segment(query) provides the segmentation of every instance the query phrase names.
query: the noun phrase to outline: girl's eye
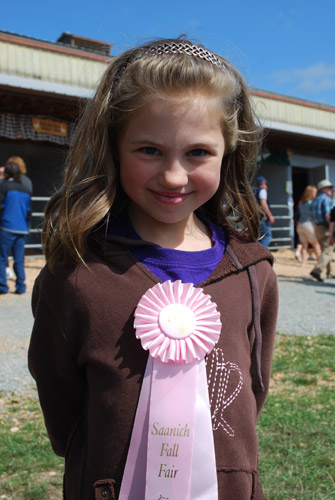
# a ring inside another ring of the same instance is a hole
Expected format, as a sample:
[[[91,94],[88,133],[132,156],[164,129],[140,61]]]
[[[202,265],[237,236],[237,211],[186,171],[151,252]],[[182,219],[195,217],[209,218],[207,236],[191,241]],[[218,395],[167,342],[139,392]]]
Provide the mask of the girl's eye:
[[[153,147],[143,147],[139,149],[141,150],[140,151],[147,155],[155,155],[159,154],[159,152],[157,148]]]
[[[199,149],[194,149],[189,152],[188,154],[191,156],[199,157],[200,156],[204,156],[209,154],[207,150],[198,148]]]

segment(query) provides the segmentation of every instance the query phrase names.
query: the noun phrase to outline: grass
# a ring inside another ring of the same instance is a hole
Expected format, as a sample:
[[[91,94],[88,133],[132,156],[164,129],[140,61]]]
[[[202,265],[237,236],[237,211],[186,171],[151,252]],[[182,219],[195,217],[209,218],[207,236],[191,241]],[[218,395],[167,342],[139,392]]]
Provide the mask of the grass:
[[[17,398],[13,396],[0,395],[0,499],[33,500],[45,499],[52,500],[60,500],[62,496],[62,481],[63,461],[52,452],[45,430],[38,402],[36,397],[24,398]]]
[[[267,500],[335,500],[335,340],[335,336],[320,335],[315,337],[278,335],[275,348],[270,393],[258,425],[260,456],[260,475],[265,495]],[[2,394],[0,398],[0,499],[33,500],[60,500],[62,496],[62,482],[63,460],[55,456],[50,447],[36,398],[19,398]]]
[[[270,391],[265,407],[259,422],[260,474],[262,483],[267,500],[335,500],[335,336],[320,336],[315,337],[278,335],[275,350]]]

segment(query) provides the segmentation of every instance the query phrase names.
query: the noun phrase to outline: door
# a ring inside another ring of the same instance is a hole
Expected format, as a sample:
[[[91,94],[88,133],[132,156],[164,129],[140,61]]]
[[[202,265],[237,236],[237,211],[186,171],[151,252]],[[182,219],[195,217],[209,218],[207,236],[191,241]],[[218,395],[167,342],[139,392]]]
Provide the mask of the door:
[[[316,186],[321,180],[330,178],[329,177],[329,169],[328,165],[321,165],[310,169],[309,174],[309,183]]]

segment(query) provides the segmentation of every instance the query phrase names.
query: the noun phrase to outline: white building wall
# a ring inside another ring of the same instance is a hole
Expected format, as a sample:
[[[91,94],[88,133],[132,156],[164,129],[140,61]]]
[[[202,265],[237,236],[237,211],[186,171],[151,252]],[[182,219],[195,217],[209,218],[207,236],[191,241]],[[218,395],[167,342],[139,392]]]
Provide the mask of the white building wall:
[[[257,95],[252,95],[252,101],[257,115],[265,127],[277,130],[285,130],[303,134],[305,129],[305,134],[324,137],[335,138],[335,109],[327,108],[320,105],[319,107],[313,103],[301,101],[293,102],[288,99],[287,101],[283,98],[278,99],[269,97],[261,97]]]
[[[0,40],[0,73],[16,76],[35,79],[42,81],[51,82],[79,87],[90,88],[95,88],[103,73],[107,66],[107,62],[80,57],[80,53],[76,55],[67,54],[41,48],[18,45]]]

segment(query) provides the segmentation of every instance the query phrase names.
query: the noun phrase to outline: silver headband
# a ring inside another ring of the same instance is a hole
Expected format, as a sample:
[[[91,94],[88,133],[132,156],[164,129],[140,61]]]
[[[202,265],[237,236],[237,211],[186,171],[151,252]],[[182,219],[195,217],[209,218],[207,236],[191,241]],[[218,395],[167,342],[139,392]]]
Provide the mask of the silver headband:
[[[186,43],[178,43],[173,42],[169,43],[165,43],[161,45],[154,46],[148,49],[146,53],[151,55],[172,54],[183,54],[198,57],[206,60],[213,64],[222,69],[226,69],[224,63],[216,56],[211,52],[201,47],[195,45],[191,45]]]
[[[160,45],[155,45],[138,52],[134,57],[133,53],[119,68],[114,78],[114,82],[113,86],[115,87],[120,79],[121,76],[124,72],[132,63],[146,55],[162,55],[166,54],[171,55],[180,54],[198,57],[207,61],[223,70],[227,70],[226,64],[210,51],[201,47],[185,43],[167,42]]]

